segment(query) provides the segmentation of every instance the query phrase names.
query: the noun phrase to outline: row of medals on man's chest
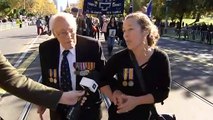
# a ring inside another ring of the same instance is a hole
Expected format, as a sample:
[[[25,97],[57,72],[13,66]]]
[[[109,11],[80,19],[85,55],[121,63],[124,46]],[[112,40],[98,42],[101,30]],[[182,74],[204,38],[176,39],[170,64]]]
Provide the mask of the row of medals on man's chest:
[[[125,87],[129,86],[130,87],[134,86],[134,81],[133,80],[134,76],[133,73],[134,75],[133,68],[124,68],[123,71],[123,78],[122,85]]]
[[[76,71],[73,73],[80,76],[84,76],[88,75],[90,71],[95,69],[95,62],[75,62],[74,64],[73,62],[73,67],[74,67]],[[52,84],[53,81],[53,83],[57,83],[57,69],[49,69],[49,80]]]

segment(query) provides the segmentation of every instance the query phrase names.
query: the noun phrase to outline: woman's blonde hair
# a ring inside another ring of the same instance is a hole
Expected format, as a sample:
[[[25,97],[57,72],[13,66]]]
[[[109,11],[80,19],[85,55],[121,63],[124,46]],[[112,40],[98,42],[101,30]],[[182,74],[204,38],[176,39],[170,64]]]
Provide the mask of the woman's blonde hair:
[[[141,12],[134,12],[136,13],[132,13],[126,16],[125,19],[125,20],[131,18],[135,19],[140,26],[142,30],[146,30],[150,33],[149,34],[147,37],[147,41],[149,46],[154,47],[156,46],[156,44],[160,37],[158,32],[158,28],[155,26],[147,15]]]

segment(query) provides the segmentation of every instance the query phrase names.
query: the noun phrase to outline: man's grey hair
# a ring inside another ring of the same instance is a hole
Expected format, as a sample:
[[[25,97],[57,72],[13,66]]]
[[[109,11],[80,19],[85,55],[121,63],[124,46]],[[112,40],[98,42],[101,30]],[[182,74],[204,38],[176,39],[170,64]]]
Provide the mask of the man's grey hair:
[[[77,28],[76,18],[75,17],[74,18],[72,14],[63,12],[60,12],[56,14],[51,17],[49,22],[50,30],[53,31],[54,29],[55,20],[60,17],[64,18],[72,27],[73,25],[73,28],[76,32]]]

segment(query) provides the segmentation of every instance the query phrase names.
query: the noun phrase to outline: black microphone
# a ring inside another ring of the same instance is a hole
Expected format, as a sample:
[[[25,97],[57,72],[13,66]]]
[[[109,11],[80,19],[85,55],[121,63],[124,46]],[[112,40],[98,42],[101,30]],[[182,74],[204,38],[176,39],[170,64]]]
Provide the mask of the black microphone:
[[[83,97],[75,104],[75,105],[71,107],[66,117],[68,120],[77,120],[79,116],[79,113],[81,106],[80,104]]]
[[[81,107],[81,102],[83,98],[83,97],[87,95],[87,93],[91,91],[91,92],[95,93],[98,87],[98,83],[97,85],[96,80],[100,79],[99,78],[99,76],[98,72],[91,72],[90,74],[85,77],[82,78],[80,82],[80,85],[84,88],[85,92],[85,93],[77,103],[71,108],[70,109],[66,117],[69,120],[76,120],[78,119]]]

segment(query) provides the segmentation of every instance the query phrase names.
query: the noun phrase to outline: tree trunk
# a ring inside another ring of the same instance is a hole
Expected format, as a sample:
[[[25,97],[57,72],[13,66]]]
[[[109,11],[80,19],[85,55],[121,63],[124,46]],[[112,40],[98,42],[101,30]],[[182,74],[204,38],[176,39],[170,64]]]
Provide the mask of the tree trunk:
[[[197,14],[195,22],[199,22],[201,16],[200,12],[198,13]]]
[[[182,26],[183,15],[184,16],[183,14],[179,17],[180,25],[179,27],[181,28]]]

